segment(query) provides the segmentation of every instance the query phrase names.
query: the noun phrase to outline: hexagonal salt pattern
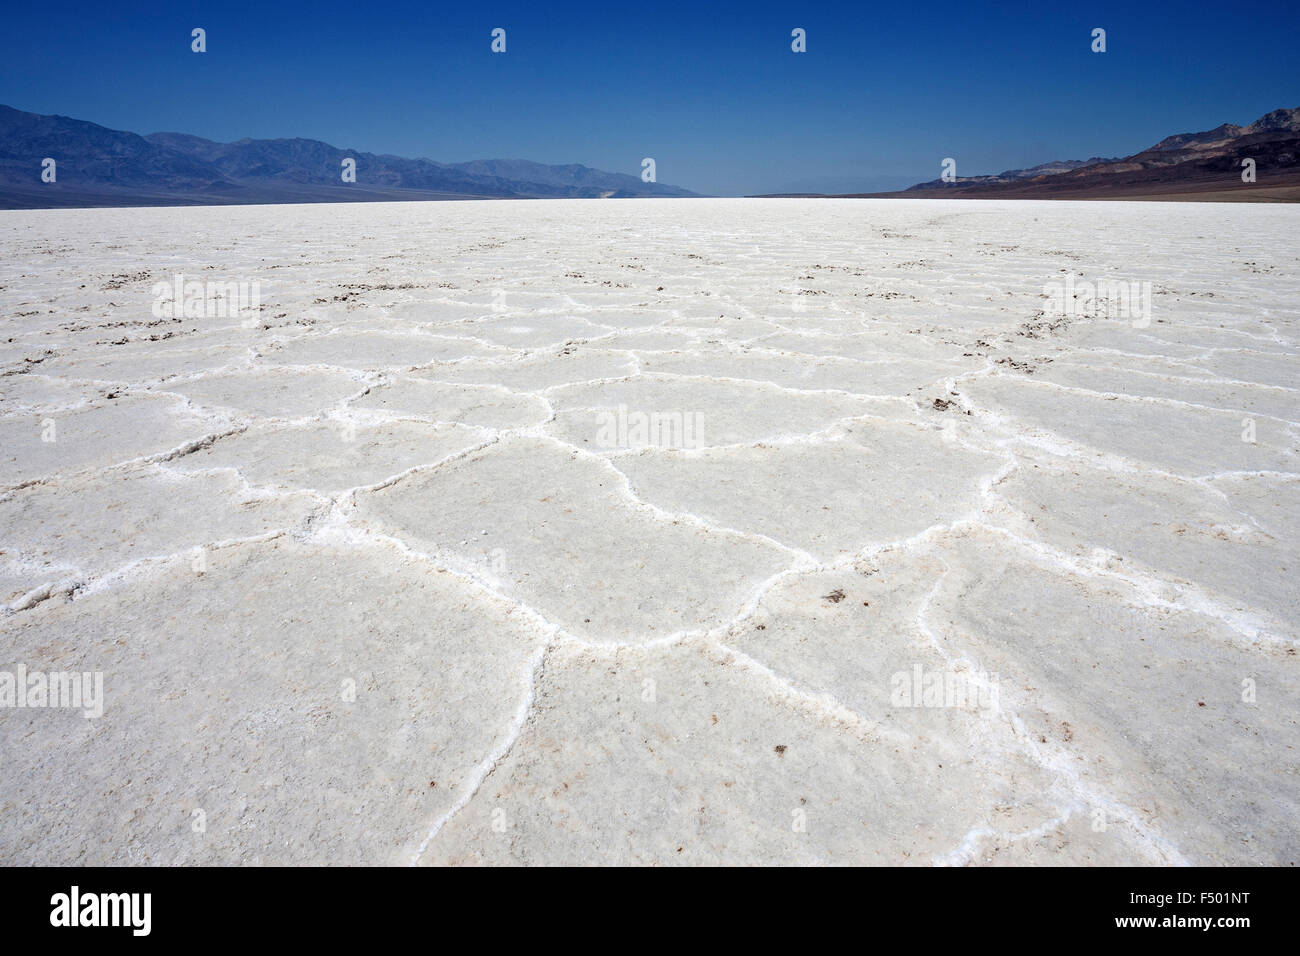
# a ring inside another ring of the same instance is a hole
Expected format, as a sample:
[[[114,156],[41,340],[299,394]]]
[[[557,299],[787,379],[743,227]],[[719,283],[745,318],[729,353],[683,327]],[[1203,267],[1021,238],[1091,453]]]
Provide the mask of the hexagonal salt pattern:
[[[1295,864],[1297,859],[1300,375],[1295,211],[1281,206],[923,201],[679,200],[396,204],[0,213],[0,262],[0,704],[13,703],[16,673],[56,677],[36,706],[0,706],[0,860],[7,863],[632,864]],[[194,281],[260,283],[256,310],[157,318],[150,289],[179,273]],[[1149,283],[1141,316],[1049,312],[1050,289],[1064,278]]]

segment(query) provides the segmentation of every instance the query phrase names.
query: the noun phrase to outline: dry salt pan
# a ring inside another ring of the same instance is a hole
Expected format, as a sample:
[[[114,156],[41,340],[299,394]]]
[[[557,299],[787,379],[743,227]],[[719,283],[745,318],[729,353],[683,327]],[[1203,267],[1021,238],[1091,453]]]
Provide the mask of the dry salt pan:
[[[7,660],[0,674],[0,736],[6,747],[0,841],[45,864],[323,864],[942,863],[1288,865],[1297,855],[1293,785],[1277,770],[1299,708],[1300,564],[1300,290],[1294,277],[1295,207],[1247,204],[758,200],[252,205],[210,211],[204,235],[167,209],[16,211],[0,214],[0,314],[11,317],[0,360],[0,598]],[[72,899],[59,919],[140,920],[136,902]]]

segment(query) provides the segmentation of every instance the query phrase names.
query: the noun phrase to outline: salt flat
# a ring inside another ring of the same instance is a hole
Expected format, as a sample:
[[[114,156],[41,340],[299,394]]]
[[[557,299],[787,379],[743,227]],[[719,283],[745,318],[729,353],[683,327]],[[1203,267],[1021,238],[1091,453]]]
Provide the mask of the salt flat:
[[[1300,213],[1267,205],[903,201],[673,200],[443,203],[5,212],[0,218],[0,584],[3,672],[103,674],[102,717],[0,684],[0,861],[13,864],[489,863],[1283,864],[1300,857],[1300,596]],[[179,274],[184,282],[257,284],[256,306],[170,313],[158,303]],[[1051,288],[1065,280],[1129,283],[1143,308],[1113,298],[1053,309]]]

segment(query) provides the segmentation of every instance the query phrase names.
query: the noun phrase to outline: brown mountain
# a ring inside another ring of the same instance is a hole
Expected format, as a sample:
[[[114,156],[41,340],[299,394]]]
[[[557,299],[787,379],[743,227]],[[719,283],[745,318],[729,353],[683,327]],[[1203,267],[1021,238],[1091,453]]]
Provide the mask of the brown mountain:
[[[1025,177],[1020,169],[995,176],[962,178],[953,183],[926,182],[897,193],[859,194],[864,197],[899,198],[1123,199],[1234,201],[1300,201],[1300,108],[1274,110],[1245,127],[1227,123],[1207,131],[1173,135],[1136,154],[1119,159],[1095,161],[1069,169],[1045,163],[1046,173]],[[1242,182],[1243,160],[1254,159],[1256,182]]]

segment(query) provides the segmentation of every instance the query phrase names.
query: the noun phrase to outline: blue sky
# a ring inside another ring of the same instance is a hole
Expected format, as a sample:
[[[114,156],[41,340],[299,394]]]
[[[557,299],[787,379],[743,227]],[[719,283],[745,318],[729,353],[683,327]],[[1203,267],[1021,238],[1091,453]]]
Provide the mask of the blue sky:
[[[892,188],[939,176],[942,157],[953,156],[963,176],[1059,159],[1132,153],[1169,134],[1251,121],[1270,109],[1300,106],[1300,3],[913,3],[471,3],[267,3],[108,3],[10,4],[0,42],[0,103],[35,112],[62,114],[136,132],[179,131],[221,140],[302,136],[352,149],[453,161],[483,158],[522,158],[640,174],[642,157],[655,157],[659,180],[713,195]],[[208,53],[190,53],[190,29],[207,29]],[[492,28],[507,29],[507,53],[490,53]],[[1107,29],[1107,53],[1090,52],[1092,28]],[[790,52],[790,31],[807,30],[807,53]]]

